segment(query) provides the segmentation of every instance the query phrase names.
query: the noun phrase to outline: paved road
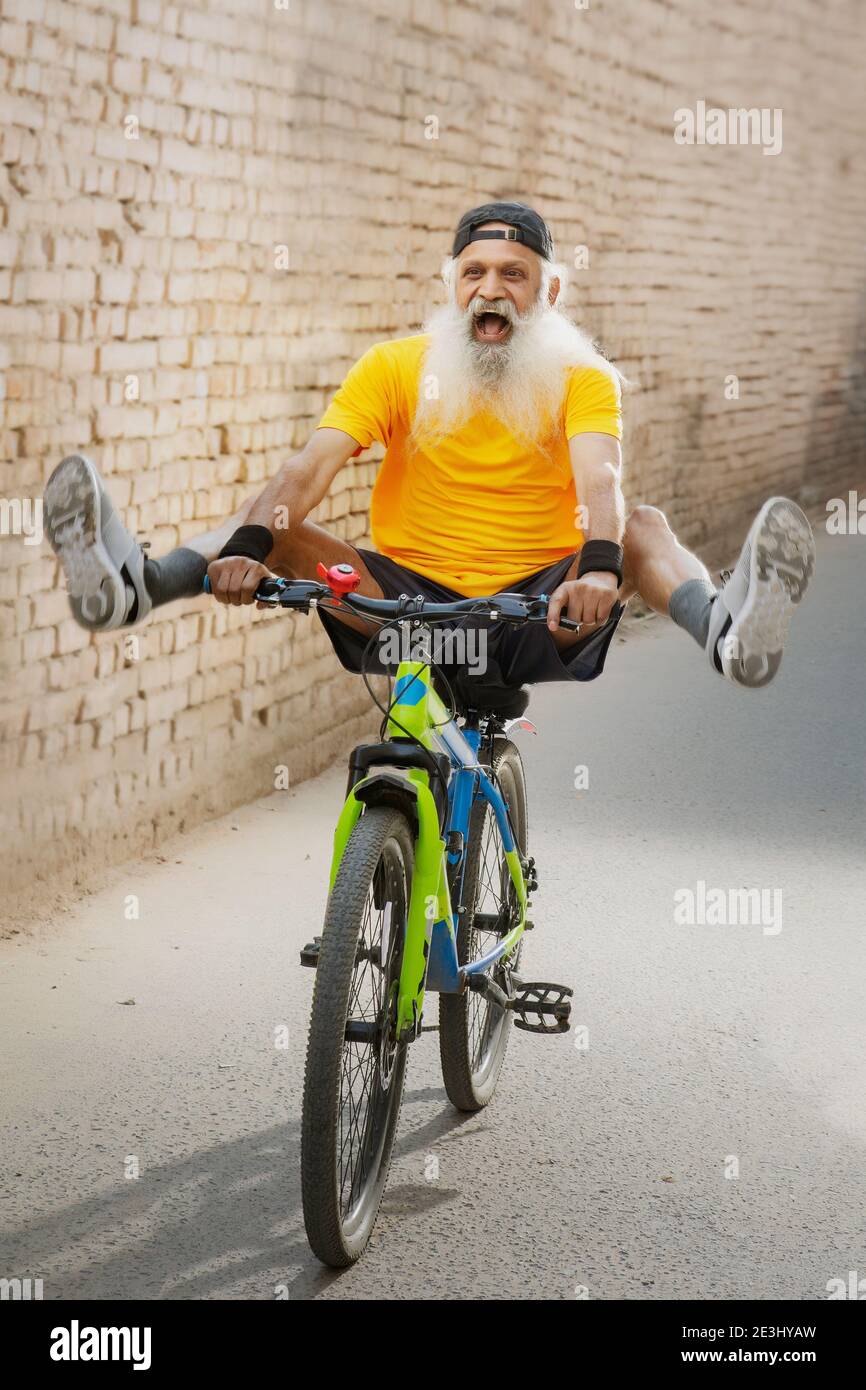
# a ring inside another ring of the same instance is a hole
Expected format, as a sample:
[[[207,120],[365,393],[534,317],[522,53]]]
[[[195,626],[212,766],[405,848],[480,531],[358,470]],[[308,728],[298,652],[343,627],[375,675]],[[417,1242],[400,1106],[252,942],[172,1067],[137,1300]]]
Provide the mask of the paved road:
[[[533,975],[572,982],[590,1046],[514,1033],[499,1098],[484,1114],[462,1119],[447,1106],[433,1034],[413,1049],[396,1159],[378,1228],[362,1264],[339,1277],[321,1270],[308,1252],[299,1215],[298,1114],[311,974],[297,967],[297,948],[319,928],[328,840],[344,782],[341,769],[174,840],[158,857],[113,874],[107,888],[37,935],[2,943],[2,1276],[42,1276],[47,1297],[272,1298],[278,1285],[292,1298],[573,1298],[580,1287],[592,1298],[825,1298],[828,1279],[866,1273],[866,877],[863,873],[866,541],[823,537],[818,577],[776,687],[748,695],[715,680],[691,640],[659,620],[612,653],[605,678],[583,689],[543,688],[532,700],[540,737],[523,736],[540,885],[529,952]],[[703,882],[710,888],[780,890],[783,909],[752,925],[678,925],[674,894]],[[139,921],[124,918],[127,894],[140,898]],[[589,789],[575,791],[574,767],[589,767]],[[274,1028],[289,1025],[289,1048],[274,1047]],[[132,1157],[141,1176],[124,1176]]]

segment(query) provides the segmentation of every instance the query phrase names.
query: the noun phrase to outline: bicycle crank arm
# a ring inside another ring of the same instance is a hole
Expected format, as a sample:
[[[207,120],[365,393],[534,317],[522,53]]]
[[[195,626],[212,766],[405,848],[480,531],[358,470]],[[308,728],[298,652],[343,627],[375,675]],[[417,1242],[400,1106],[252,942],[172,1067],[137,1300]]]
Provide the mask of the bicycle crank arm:
[[[495,981],[485,974],[469,974],[464,977],[466,985],[471,991],[482,994],[503,1009],[509,1009],[513,1007],[513,996],[509,997]]]

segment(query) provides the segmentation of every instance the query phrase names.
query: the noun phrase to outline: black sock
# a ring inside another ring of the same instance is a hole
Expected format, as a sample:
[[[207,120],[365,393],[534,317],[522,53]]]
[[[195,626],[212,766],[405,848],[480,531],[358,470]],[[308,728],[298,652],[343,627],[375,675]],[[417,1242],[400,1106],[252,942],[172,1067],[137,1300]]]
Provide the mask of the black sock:
[[[146,559],[144,563],[144,580],[154,608],[176,599],[196,596],[202,593],[204,580],[209,562],[196,551],[182,547],[157,560]]]
[[[705,648],[708,638],[711,608],[718,592],[708,579],[696,578],[684,582],[675,590],[669,602],[669,615],[675,623],[691,634],[698,643]]]

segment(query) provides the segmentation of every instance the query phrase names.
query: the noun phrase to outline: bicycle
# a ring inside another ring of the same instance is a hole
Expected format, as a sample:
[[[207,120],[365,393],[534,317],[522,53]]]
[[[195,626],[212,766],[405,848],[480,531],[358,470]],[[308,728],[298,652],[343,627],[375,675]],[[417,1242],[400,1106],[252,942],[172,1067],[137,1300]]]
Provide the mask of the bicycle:
[[[440,993],[440,1055],[446,1094],[459,1111],[479,1111],[491,1101],[504,1061],[513,1014],[516,1026],[537,1034],[568,1031],[572,989],[546,982],[527,982],[518,975],[530,893],[538,886],[534,862],[529,856],[526,788],[521,756],[508,735],[514,725],[533,728],[522,716],[529,694],[505,689],[449,711],[435,686],[450,686],[430,658],[431,625],[476,616],[507,623],[546,622],[548,597],[513,594],[435,604],[422,598],[372,599],[353,593],[361,579],[350,565],[317,566],[323,581],[267,579],[255,594],[260,603],[307,613],[318,604],[381,624],[368,643],[368,653],[382,628],[396,625],[421,656],[399,662],[387,706],[380,703],[363,671],[369,694],[384,714],[378,743],[356,746],[350,757],[346,799],[335,832],[323,933],[301,951],[301,964],[316,969],[303,1094],[301,1156],[303,1213],[309,1244],[321,1262],[338,1269],[356,1262],[369,1240],[385,1188],[400,1111],[409,1045],[422,1035],[425,993]],[[560,625],[578,631],[578,624],[561,618]]]

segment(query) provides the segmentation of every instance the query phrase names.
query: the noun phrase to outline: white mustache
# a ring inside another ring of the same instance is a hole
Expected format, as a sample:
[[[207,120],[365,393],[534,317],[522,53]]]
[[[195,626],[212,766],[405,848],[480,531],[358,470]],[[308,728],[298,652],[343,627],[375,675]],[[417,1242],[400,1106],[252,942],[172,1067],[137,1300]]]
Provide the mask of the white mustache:
[[[487,313],[494,313],[505,319],[513,326],[520,320],[511,301],[502,299],[493,301],[475,299],[469,307],[470,318],[475,318]]]

